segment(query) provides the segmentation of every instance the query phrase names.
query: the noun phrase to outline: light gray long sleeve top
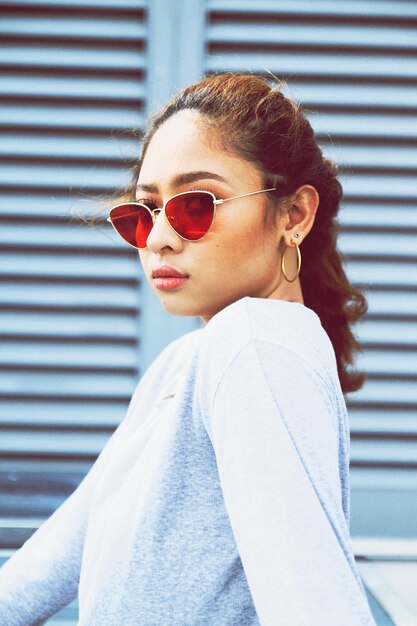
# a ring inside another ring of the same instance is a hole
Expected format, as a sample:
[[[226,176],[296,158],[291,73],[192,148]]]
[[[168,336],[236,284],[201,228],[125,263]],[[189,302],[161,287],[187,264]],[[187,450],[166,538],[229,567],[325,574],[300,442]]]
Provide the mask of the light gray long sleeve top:
[[[151,366],[136,389],[128,413],[77,490],[0,570],[0,623],[4,626],[26,626],[40,623],[79,594],[81,626],[374,626],[349,542],[349,434],[346,410],[338,379],[334,351],[316,313],[300,304],[274,300],[244,298],[215,315],[205,328],[189,333],[166,348]]]

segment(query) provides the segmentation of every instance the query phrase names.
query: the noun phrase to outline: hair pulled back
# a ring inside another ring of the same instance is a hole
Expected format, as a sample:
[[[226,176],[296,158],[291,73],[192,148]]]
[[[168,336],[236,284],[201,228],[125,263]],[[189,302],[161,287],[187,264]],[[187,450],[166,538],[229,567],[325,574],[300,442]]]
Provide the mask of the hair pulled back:
[[[303,261],[300,279],[305,305],[316,312],[332,343],[335,352],[340,382],[344,393],[360,389],[364,380],[364,374],[352,370],[355,354],[360,348],[350,328],[368,309],[364,295],[350,284],[342,266],[342,258],[336,246],[338,226],[335,220],[342,195],[342,187],[336,176],[338,168],[328,159],[324,158],[311,126],[298,104],[286,97],[276,88],[271,88],[267,81],[254,75],[228,73],[208,77],[176,94],[151,120],[142,145],[142,157],[133,172],[132,186],[136,187],[142,161],[150,141],[158,128],[175,113],[188,109],[196,110],[202,115],[204,122],[213,126],[214,136],[219,138],[224,149],[256,165],[263,175],[265,188],[277,186],[276,198],[284,198],[295,192],[301,185],[309,184],[315,187],[320,197],[320,203],[312,229],[302,244]]]

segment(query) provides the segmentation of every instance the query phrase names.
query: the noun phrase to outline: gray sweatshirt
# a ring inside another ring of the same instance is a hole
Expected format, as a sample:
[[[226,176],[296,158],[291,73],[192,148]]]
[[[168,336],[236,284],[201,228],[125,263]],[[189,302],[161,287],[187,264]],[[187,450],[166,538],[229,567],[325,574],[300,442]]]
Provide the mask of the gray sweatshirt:
[[[81,626],[374,626],[349,542],[349,434],[346,410],[338,379],[334,351],[315,313],[301,304],[265,299],[244,298],[215,315],[205,328],[188,334],[168,346],[150,367],[134,393],[128,413],[79,487],[4,566],[0,572],[0,625],[23,626],[38,624],[79,595]]]

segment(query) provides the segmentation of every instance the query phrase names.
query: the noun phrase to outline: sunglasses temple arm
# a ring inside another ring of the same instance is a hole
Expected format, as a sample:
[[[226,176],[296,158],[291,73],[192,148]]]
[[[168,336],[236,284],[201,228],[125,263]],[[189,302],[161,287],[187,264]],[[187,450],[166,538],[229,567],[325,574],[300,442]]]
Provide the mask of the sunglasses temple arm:
[[[263,193],[276,190],[278,188],[270,188],[268,189],[260,190],[240,195],[229,198],[223,199],[217,199],[213,202],[217,205],[218,204],[222,204],[225,202],[236,199],[249,196],[255,195],[261,193]]]

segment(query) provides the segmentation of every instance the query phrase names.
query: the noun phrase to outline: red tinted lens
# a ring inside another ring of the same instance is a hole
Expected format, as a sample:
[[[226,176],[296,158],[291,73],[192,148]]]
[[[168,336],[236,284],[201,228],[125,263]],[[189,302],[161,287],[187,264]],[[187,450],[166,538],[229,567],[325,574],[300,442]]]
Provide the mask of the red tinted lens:
[[[132,203],[126,203],[117,206],[110,211],[110,218],[114,227],[120,236],[129,244],[137,248],[142,248],[146,247],[146,242],[153,226],[152,216],[149,210],[144,206]]]
[[[212,195],[206,192],[189,192],[177,196],[169,200],[165,208],[166,217],[173,228],[179,235],[191,241],[195,241],[203,237],[208,231],[212,224],[214,216],[214,203]]]

